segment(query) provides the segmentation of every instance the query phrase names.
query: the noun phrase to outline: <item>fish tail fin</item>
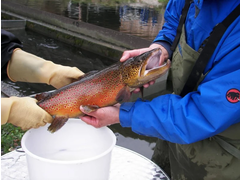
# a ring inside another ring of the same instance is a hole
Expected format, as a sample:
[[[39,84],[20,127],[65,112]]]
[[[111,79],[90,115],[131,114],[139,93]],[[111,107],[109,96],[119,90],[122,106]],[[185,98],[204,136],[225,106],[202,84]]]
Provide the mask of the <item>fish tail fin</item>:
[[[58,130],[68,121],[68,117],[66,116],[55,116],[55,117],[52,122],[50,126],[48,127],[48,131],[50,131],[52,133],[56,132]]]

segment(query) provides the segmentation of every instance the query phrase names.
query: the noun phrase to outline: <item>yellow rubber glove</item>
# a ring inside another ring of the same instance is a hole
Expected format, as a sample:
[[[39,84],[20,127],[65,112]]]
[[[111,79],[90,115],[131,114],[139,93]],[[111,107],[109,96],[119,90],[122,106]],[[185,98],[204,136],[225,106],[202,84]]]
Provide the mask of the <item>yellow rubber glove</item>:
[[[54,86],[55,88],[59,88],[66,85],[71,83],[77,80],[80,76],[84,74],[84,73],[77,68],[75,67],[64,66],[56,64],[50,61],[45,60],[34,55],[26,52],[20,49],[15,49],[12,56],[11,60],[9,61],[7,70],[8,76],[12,81],[30,82],[39,83],[45,83]]]
[[[43,126],[47,123],[51,123],[53,119],[51,115],[50,115],[44,110],[36,104],[37,100],[33,98],[27,97],[13,97],[15,96],[8,98],[1,98],[1,124],[10,123],[16,126],[20,127],[24,130],[26,130],[32,128],[37,128],[41,126]]]

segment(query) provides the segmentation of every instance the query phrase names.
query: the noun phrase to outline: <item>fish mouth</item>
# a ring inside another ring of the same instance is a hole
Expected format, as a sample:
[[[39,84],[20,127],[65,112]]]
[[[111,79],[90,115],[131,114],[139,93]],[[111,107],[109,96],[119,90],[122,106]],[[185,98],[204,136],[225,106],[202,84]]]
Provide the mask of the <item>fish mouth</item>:
[[[150,72],[163,67],[167,65],[167,62],[163,63],[165,64],[160,65],[159,63],[161,54],[162,54],[162,52],[160,48],[156,48],[158,49],[153,49],[151,53],[147,59],[146,63],[142,67],[140,71],[140,76],[145,76],[150,73]]]

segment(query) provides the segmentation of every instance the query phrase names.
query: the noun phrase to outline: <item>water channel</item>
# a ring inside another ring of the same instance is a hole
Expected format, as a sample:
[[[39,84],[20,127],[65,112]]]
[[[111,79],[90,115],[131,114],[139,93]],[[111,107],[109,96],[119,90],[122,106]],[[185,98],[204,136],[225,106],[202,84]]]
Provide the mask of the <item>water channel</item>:
[[[140,37],[151,41],[155,38],[162,26],[164,22],[164,18],[163,17],[165,9],[165,4],[159,3],[158,0],[140,0],[136,1],[132,0],[111,0],[113,1],[105,0],[9,0],[9,1],[21,4],[26,6],[55,14],[64,16],[72,19],[81,21],[107,28],[128,34]]]

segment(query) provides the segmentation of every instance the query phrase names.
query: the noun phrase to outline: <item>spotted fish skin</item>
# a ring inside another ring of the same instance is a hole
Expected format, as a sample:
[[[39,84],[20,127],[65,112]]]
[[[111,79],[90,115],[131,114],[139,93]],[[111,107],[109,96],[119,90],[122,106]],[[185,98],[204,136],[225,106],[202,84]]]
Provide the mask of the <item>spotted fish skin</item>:
[[[154,78],[151,73],[141,76],[141,73],[147,65],[149,59],[155,56],[159,59],[161,49],[156,49],[138,56],[131,58],[123,63],[119,62],[100,71],[96,73],[92,74],[88,74],[78,81],[50,93],[43,93],[36,96],[36,98],[39,102],[37,104],[55,118],[48,129],[50,132],[54,132],[61,128],[69,118],[78,118],[84,115],[80,110],[80,105],[88,106],[92,108],[104,107],[106,106],[113,105],[119,102],[129,100],[130,96],[130,92],[137,87],[139,87],[148,82],[152,80],[157,78],[163,74],[169,69],[170,65],[170,60],[165,65],[158,68],[158,72],[154,72]],[[145,77],[149,76],[149,78]]]
[[[68,116],[69,118],[78,117],[84,114],[79,109],[80,105],[94,105],[100,107],[107,106],[108,104],[112,104],[116,103],[116,97],[118,93],[124,86],[118,69],[116,65],[115,67],[107,69],[105,72],[100,72],[85,78],[77,82],[75,82],[48,95],[45,99],[38,102],[38,105],[50,114],[60,116]]]

